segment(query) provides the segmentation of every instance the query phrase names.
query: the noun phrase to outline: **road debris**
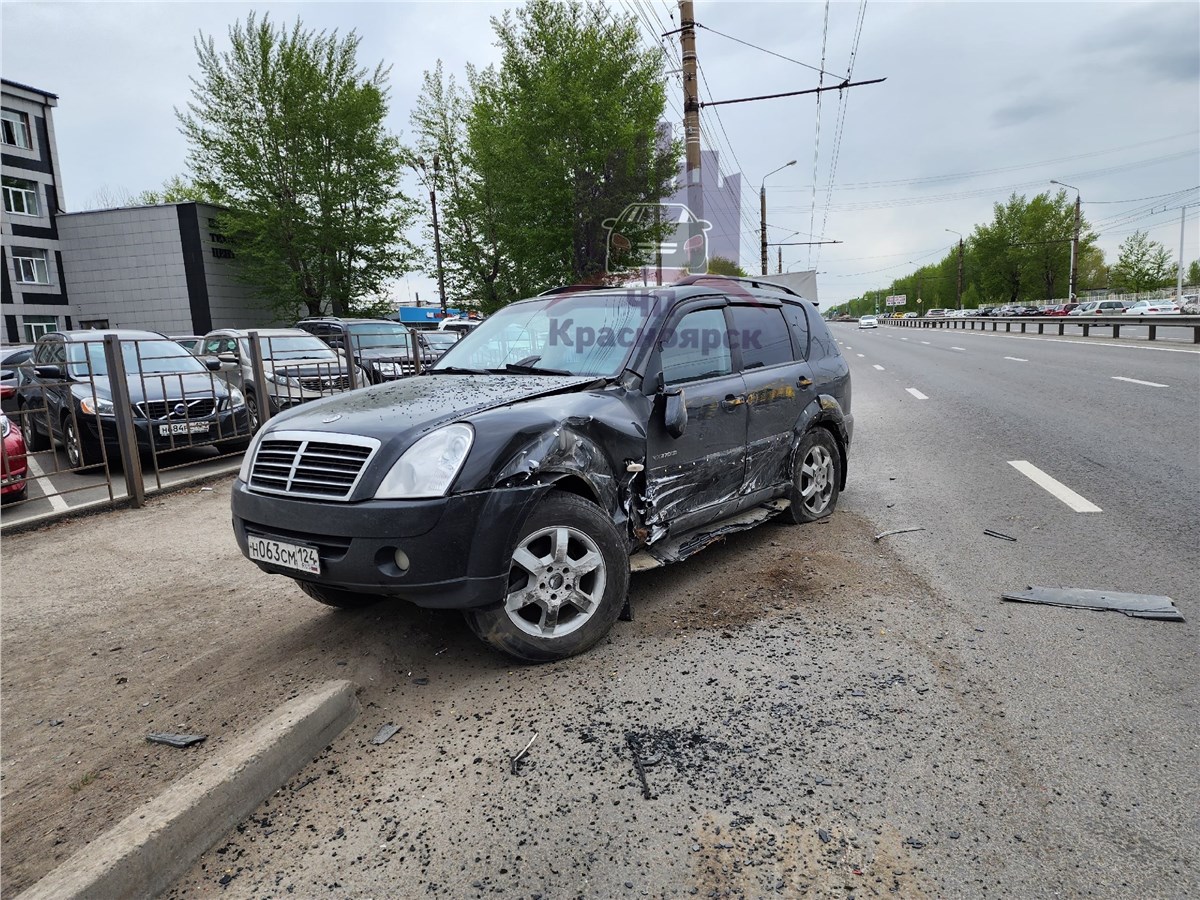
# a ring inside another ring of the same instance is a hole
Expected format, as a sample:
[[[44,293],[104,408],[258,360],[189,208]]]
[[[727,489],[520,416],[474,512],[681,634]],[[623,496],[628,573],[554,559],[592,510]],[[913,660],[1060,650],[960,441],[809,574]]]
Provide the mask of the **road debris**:
[[[989,529],[984,529],[983,534],[987,536],[1012,542],[1017,542],[1017,538]]]
[[[536,739],[537,731],[533,735],[523,749],[514,756],[510,756],[510,761],[511,771],[513,775],[519,775],[518,765],[521,760],[526,754]]]
[[[1120,611],[1126,616],[1183,622],[1183,617],[1168,596],[1068,588],[1061,589],[1031,586],[1025,591],[1002,594],[1002,599],[1009,601],[1031,603],[1082,609]]]
[[[376,745],[381,745],[391,738],[400,730],[400,726],[390,723],[382,726],[370,742]]]
[[[643,798],[649,800],[654,798],[650,790],[645,770],[645,766],[641,757],[639,744],[631,733],[626,733],[626,740],[631,752],[635,770],[641,783]]]
[[[896,529],[882,532],[874,536],[874,540],[877,542],[883,538],[888,536],[905,533],[925,531],[925,527],[912,527],[908,528]]]
[[[164,744],[177,748],[184,748],[206,741],[207,735],[195,734],[163,733],[151,733],[146,736],[147,742]]]

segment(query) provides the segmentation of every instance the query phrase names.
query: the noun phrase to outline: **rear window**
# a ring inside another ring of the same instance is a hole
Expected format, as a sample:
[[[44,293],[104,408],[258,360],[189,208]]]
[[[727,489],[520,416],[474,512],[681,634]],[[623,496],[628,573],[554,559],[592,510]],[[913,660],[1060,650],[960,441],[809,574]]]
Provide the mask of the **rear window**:
[[[780,308],[763,306],[732,306],[731,310],[733,318],[733,329],[737,344],[741,349],[743,369],[771,366],[793,361],[793,349],[786,322]]]
[[[797,359],[806,360],[809,356],[809,329],[808,318],[801,304],[785,302],[782,307],[784,315],[791,329],[795,346]]]

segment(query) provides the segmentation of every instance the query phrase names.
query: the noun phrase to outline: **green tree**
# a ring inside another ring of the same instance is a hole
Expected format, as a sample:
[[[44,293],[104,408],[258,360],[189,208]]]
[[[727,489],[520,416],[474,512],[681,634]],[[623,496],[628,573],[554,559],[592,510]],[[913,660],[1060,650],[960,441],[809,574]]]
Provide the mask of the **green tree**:
[[[1117,261],[1110,269],[1111,286],[1117,291],[1132,292],[1150,290],[1168,285],[1175,279],[1176,269],[1169,252],[1161,243],[1151,240],[1145,232],[1138,231],[1128,237],[1119,248]]]
[[[1190,285],[1196,285],[1200,284],[1200,259],[1195,259],[1189,266],[1185,276],[1185,284]]]
[[[279,318],[294,316],[301,307],[310,315],[347,313],[356,302],[382,293],[385,283],[406,270],[414,254],[402,233],[415,216],[416,207],[399,189],[404,157],[396,139],[385,130],[388,70],[381,65],[368,72],[357,64],[358,36],[305,30],[299,19],[290,30],[252,14],[229,29],[230,50],[218,53],[213,37],[201,35],[195,42],[200,74],[193,79],[192,99],[177,116],[190,145],[188,159],[196,189],[229,209],[218,219],[239,259],[242,277],[255,286]]]
[[[216,199],[200,187],[179,175],[175,175],[165,181],[159,190],[148,189],[142,192],[134,198],[134,205],[154,205],[185,202],[217,203]]]
[[[661,53],[644,48],[632,17],[616,19],[603,3],[533,1],[492,21],[501,55],[501,65],[473,74],[466,132],[471,164],[476,175],[476,208],[484,208],[510,281],[496,289],[494,304],[535,293],[551,285],[604,280],[606,274],[608,232],[602,224],[636,204],[655,204],[671,192],[681,147],[662,140],[659,128],[665,106],[665,78]],[[646,262],[633,252],[627,262],[634,267]],[[626,234],[636,249],[641,234]]]
[[[713,256],[708,259],[708,266],[707,270],[708,274],[721,275],[732,277],[748,277],[746,271],[730,260],[724,257],[718,256]]]

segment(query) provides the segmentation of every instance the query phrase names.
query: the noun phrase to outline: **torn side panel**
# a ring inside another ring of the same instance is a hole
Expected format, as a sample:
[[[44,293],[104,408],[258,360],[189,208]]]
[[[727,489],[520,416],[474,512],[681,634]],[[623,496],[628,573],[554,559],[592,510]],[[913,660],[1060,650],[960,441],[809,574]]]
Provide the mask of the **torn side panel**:
[[[1183,618],[1169,597],[1158,595],[1151,595],[1082,589],[1065,588],[1061,589],[1033,586],[1022,592],[1002,593],[1003,600],[1094,610],[1112,610],[1122,612],[1127,616],[1184,622]]]
[[[660,541],[631,556],[630,569],[634,572],[643,571],[681,561],[731,534],[751,528],[788,508],[790,500],[780,498],[759,505],[723,520],[700,527],[679,537],[674,537]]]

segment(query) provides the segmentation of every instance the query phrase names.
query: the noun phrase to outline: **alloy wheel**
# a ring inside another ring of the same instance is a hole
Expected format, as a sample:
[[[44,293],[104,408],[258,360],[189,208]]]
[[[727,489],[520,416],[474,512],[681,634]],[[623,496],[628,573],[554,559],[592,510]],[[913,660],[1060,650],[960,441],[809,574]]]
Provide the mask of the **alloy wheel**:
[[[607,579],[604,558],[596,542],[584,532],[572,527],[560,525],[541,529],[527,536],[513,553],[508,592],[504,605],[507,616],[521,631],[539,638],[558,638],[576,631],[587,622],[602,600]]]
[[[816,445],[811,447],[803,460],[801,468],[801,495],[805,507],[813,516],[822,514],[830,503],[834,487],[834,464],[832,456],[824,446]]]

